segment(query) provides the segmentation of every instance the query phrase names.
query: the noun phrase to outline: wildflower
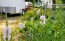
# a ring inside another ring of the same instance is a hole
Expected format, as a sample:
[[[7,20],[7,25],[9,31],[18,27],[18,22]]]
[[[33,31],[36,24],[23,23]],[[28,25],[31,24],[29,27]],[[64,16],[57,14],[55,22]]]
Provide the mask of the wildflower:
[[[6,28],[5,27],[3,32],[3,40],[6,41],[6,38],[8,39],[8,41],[10,41],[10,38],[11,38],[11,29],[7,26]],[[8,35],[8,36],[7,36]],[[8,38],[7,38],[8,37]]]
[[[11,31],[10,27],[7,28],[8,32],[8,41],[10,41],[11,37]]]
[[[26,26],[25,25],[24,23],[20,23],[19,28],[20,26],[20,30],[21,29]]]
[[[45,19],[46,21],[45,16],[40,16],[40,21],[41,19],[40,23],[43,24],[45,24]]]
[[[3,40],[6,41],[6,40],[7,28],[4,28],[3,35]]]
[[[45,16],[40,16],[40,20],[45,20]]]

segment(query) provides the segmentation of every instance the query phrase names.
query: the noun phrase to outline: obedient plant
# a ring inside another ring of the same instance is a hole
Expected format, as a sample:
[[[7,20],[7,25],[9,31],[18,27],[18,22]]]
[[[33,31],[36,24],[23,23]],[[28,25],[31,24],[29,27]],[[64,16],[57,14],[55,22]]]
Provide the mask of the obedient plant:
[[[21,29],[25,27],[25,24],[24,23],[20,23],[19,28],[20,26],[20,30]]]
[[[4,28],[3,35],[3,40],[6,41],[6,40],[10,41],[11,37],[11,31],[10,27],[6,26],[8,27]]]
[[[40,22],[43,26],[46,22],[45,15],[44,16],[40,16],[40,20],[42,20]]]

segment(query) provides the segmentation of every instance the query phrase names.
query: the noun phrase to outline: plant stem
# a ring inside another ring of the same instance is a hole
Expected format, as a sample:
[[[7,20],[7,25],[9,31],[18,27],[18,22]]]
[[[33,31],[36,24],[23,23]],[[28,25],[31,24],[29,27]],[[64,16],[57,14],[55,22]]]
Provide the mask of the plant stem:
[[[8,24],[7,13],[6,14],[6,26],[8,26]]]

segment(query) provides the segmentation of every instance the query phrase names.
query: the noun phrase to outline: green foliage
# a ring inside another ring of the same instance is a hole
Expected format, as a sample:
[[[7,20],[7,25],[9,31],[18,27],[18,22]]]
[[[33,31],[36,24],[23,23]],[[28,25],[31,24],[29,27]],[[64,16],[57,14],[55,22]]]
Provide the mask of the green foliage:
[[[62,4],[62,0],[56,0],[57,5],[58,4]]]
[[[39,20],[35,20],[35,19],[31,21],[29,19],[26,23],[26,27],[22,29],[24,30],[22,30],[24,35],[25,35],[25,40],[28,41],[64,41],[65,39],[65,18],[64,20],[65,16],[65,13],[63,9],[63,13],[61,10],[56,10],[56,13],[55,20],[52,20],[50,16],[54,15],[53,14],[48,16],[48,20],[47,18],[46,23],[44,26],[40,24],[40,20],[38,19]],[[50,13],[49,12],[49,14],[50,14]]]
[[[48,18],[46,20],[46,24],[42,25],[40,23],[41,20],[39,19],[41,14],[37,15],[36,12],[33,12],[32,14],[30,13],[25,12],[27,13],[21,18],[26,21],[25,26],[25,28],[21,29],[20,30],[17,26],[15,30],[12,30],[12,32],[11,36],[12,34],[11,41],[14,41],[18,39],[18,41],[65,41],[65,10],[61,9],[56,9],[55,13],[54,11],[53,13],[52,9],[48,9],[46,12],[46,16],[48,16]],[[33,17],[33,19],[31,21],[31,17]],[[53,20],[52,17],[56,18]],[[15,40],[13,37],[15,37],[16,36]],[[2,35],[1,34],[1,36],[2,36]]]
[[[61,0],[63,4],[65,4],[65,0]]]

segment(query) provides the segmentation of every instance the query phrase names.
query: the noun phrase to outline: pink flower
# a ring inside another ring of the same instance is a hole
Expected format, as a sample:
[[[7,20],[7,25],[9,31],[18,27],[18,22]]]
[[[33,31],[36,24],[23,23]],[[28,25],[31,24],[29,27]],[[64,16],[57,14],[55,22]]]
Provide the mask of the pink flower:
[[[45,20],[45,16],[40,16],[40,20]]]

